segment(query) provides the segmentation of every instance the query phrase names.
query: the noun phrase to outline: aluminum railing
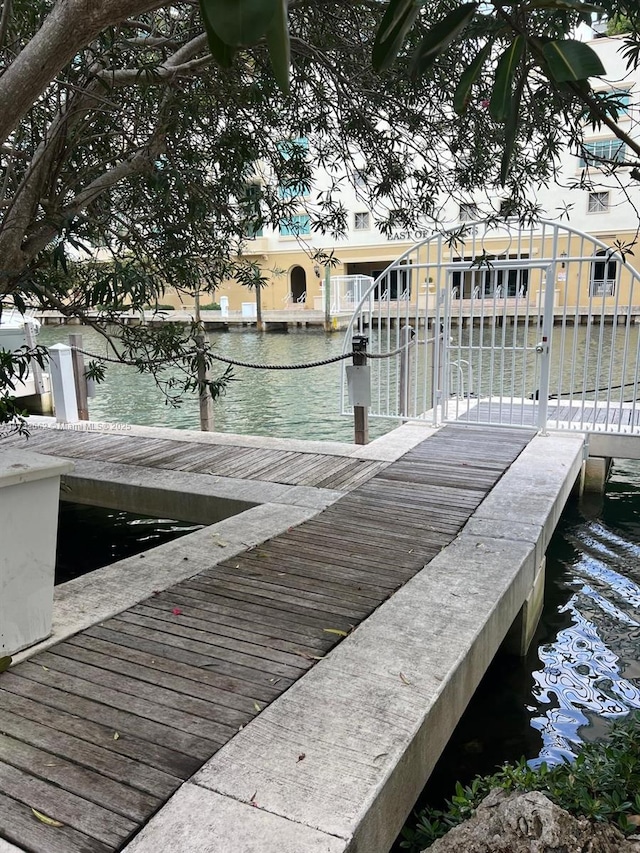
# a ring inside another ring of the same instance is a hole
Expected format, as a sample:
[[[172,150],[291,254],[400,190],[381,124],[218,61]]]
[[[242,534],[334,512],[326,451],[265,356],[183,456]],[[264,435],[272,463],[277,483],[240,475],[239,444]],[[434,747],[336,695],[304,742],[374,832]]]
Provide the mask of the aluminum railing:
[[[344,348],[348,351],[352,334],[369,335],[369,351],[375,355],[400,351],[392,357],[371,359],[372,400],[369,416],[399,419],[419,418],[434,423],[456,420],[485,424],[509,423],[522,427],[597,429],[640,432],[640,325],[640,277],[621,254],[590,236],[557,223],[541,222],[528,229],[502,225],[497,227],[478,222],[420,242],[391,264],[363,294],[348,327]],[[349,405],[343,392],[342,409],[346,414]]]

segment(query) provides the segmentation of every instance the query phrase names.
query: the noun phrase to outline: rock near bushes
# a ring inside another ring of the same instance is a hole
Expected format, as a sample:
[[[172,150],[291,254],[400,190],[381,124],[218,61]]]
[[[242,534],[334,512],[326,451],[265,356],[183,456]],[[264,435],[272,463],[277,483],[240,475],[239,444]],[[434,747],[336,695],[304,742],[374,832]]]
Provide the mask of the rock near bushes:
[[[628,839],[612,825],[600,823],[595,824],[585,819],[576,818],[553,803],[543,793],[533,792],[507,795],[503,790],[493,790],[483,801],[478,808],[474,817],[452,830],[428,848],[427,853],[640,853],[640,840]]]

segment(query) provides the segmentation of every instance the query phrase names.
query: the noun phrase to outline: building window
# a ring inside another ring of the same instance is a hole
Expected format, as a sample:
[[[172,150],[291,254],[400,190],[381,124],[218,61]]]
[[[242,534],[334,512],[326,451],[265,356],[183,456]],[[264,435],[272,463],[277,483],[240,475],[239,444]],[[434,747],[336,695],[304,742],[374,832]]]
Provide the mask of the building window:
[[[368,182],[367,177],[365,170],[361,169],[356,169],[354,173],[354,183],[356,188],[363,188],[367,187]]]
[[[607,90],[596,92],[600,99],[606,100],[609,103],[606,106],[608,112],[614,106],[619,118],[629,117],[631,103],[631,92],[627,89],[613,88]]]
[[[609,192],[605,191],[600,191],[598,192],[590,192],[588,198],[588,213],[601,213],[609,211]]]
[[[309,195],[310,187],[304,183],[298,182],[296,183],[281,185],[278,188],[278,194],[281,199],[291,199],[299,197],[306,197]]]
[[[288,160],[295,156],[300,157],[304,156],[308,152],[309,146],[308,138],[303,137],[299,137],[288,140],[284,140],[278,143],[277,147],[280,154],[283,159]]]
[[[459,222],[469,222],[478,219],[478,214],[479,212],[476,204],[472,203],[461,203],[459,209]]]
[[[356,212],[354,215],[354,230],[362,231],[363,230],[370,230],[370,214],[367,212]]]
[[[624,143],[617,139],[607,139],[583,143],[583,154],[580,158],[580,166],[584,167],[588,165],[597,167],[607,162],[623,162],[625,159],[625,147]]]
[[[280,232],[281,236],[297,236],[310,234],[310,219],[309,215],[303,214],[301,215],[296,215],[280,220]]]
[[[611,259],[609,251],[604,250],[600,250],[591,265],[590,292],[592,296],[611,296],[615,294],[615,289],[617,274],[617,260]]]
[[[262,216],[260,206],[260,201],[262,197],[262,187],[258,184],[248,184],[245,188],[245,195],[241,200],[241,204],[245,222],[244,225],[246,237],[251,239],[263,236],[263,227]]]

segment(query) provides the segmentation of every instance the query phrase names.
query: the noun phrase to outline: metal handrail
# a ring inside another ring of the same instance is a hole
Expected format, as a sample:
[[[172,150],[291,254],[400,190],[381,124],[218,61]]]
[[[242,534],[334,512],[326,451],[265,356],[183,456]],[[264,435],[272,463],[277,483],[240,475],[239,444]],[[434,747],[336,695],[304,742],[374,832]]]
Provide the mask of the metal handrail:
[[[372,366],[372,403],[369,416],[400,419],[421,418],[433,423],[460,418],[490,424],[506,421],[522,427],[598,429],[616,419],[621,431],[640,431],[640,335],[634,325],[640,321],[640,276],[622,255],[594,237],[558,222],[540,221],[530,228],[474,222],[462,233],[459,227],[432,235],[404,252],[363,292],[347,327],[344,349],[349,349],[352,334],[367,334],[371,352],[392,351],[399,346],[402,327],[411,326],[420,338],[423,326],[443,333],[442,347],[415,344],[407,349],[405,378],[400,376],[399,358]],[[458,405],[460,392],[450,398],[448,387],[475,393],[473,405]],[[595,264],[608,264],[605,278],[594,277]],[[405,384],[400,405],[399,382]],[[349,410],[343,395],[342,411]]]

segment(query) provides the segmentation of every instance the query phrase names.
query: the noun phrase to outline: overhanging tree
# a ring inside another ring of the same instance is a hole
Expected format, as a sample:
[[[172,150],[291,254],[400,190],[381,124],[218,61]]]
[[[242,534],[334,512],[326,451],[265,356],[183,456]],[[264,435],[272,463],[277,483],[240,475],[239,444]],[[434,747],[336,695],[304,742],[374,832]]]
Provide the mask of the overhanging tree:
[[[621,134],[614,106],[591,91],[584,75],[599,72],[569,38],[572,27],[592,9],[578,0],[529,0],[517,3],[463,4],[455,0],[371,2],[307,0],[205,0],[168,4],[150,0],[3,0],[0,26],[0,296],[21,305],[35,304],[86,317],[88,308],[101,306],[100,329],[117,321],[123,303],[138,308],[159,299],[168,284],[192,298],[229,277],[260,286],[262,272],[242,255],[245,238],[266,223],[275,225],[300,209],[301,200],[286,188],[309,187],[306,203],[315,231],[343,234],[347,216],[339,198],[344,182],[366,163],[367,187],[360,190],[384,229],[437,221],[445,196],[464,198],[472,189],[504,186],[508,209],[526,219],[538,212],[525,189],[552,180],[563,145],[581,143],[585,115]],[[193,332],[121,328],[118,355],[154,372],[174,360],[189,374],[193,360]],[[627,16],[632,28],[625,38],[630,62],[640,55],[637,3],[605,1],[605,12]],[[313,167],[326,170],[326,186],[313,186]],[[95,246],[112,259],[109,263],[90,261]],[[0,421],[13,414],[0,400]],[[629,139],[630,155],[640,155],[637,143]],[[308,138],[309,150],[294,143]]]

